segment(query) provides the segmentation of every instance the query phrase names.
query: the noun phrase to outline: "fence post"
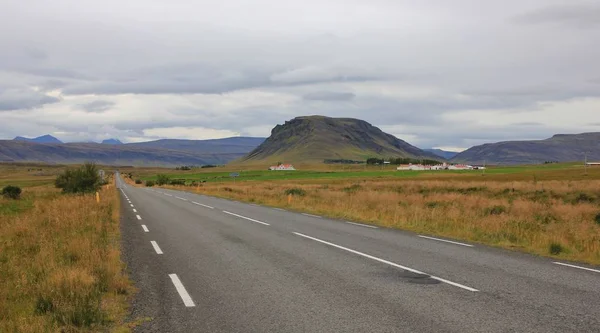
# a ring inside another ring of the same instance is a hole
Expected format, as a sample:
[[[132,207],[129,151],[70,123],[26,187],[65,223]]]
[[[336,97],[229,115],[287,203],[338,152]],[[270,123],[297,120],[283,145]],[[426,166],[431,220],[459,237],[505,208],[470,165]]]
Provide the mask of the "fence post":
[[[291,204],[292,200],[292,194],[288,194],[288,204]]]
[[[99,192],[96,192],[96,199],[97,203],[100,203],[100,197]]]

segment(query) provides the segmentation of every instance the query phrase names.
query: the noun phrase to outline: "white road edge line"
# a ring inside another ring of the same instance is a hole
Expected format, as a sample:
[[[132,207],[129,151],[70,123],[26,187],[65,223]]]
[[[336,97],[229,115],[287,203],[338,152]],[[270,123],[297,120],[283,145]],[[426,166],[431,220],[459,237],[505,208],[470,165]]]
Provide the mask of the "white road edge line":
[[[316,218],[323,218],[320,216],[311,214],[305,213],[300,213],[303,215]]]
[[[287,211],[285,209],[279,208],[272,208],[275,210],[282,211]]]
[[[134,207],[134,205],[132,204],[129,205],[132,207]]]
[[[137,213],[137,211],[134,207],[133,212],[136,213]]]
[[[172,197],[173,195],[165,193],[164,194],[164,195]]]
[[[463,243],[447,240],[438,238],[421,235],[418,235],[418,237],[433,240],[438,241],[445,242],[453,244],[458,245],[469,247],[474,247],[474,245]]]
[[[293,232],[293,234],[309,239],[340,249],[374,260],[395,267],[418,274],[429,275],[432,279],[455,286],[469,291],[475,292],[479,291],[479,290],[460,284],[441,278],[436,276],[430,275],[420,271],[404,266],[382,259],[351,249],[338,245],[316,238],[302,234],[297,232]]]
[[[250,218],[240,215],[226,211],[223,211],[224,213],[238,217],[244,219],[257,223],[269,226],[270,224],[260,221]]]
[[[214,207],[203,204],[193,201],[191,202],[194,204],[199,205],[207,208],[214,209]]]
[[[188,307],[195,307],[195,304],[188,293],[185,288],[176,274],[168,274],[171,279],[176,289],[183,301],[185,306]]]
[[[151,241],[151,243],[154,249],[157,254],[163,254],[162,250],[161,250],[156,241]]]
[[[145,232],[149,232],[149,230],[146,225],[142,225],[142,227]]]
[[[181,197],[175,196],[175,198],[186,201],[187,201],[189,200]]]
[[[368,225],[357,223],[346,221],[346,223],[359,226],[370,228],[377,229],[379,228],[375,226]]]
[[[570,267],[585,270],[593,272],[600,273],[600,270],[597,270],[589,268],[574,265],[558,262],[552,262],[555,264]]]
[[[142,219],[140,215],[136,215],[136,217],[139,221],[140,220]]]

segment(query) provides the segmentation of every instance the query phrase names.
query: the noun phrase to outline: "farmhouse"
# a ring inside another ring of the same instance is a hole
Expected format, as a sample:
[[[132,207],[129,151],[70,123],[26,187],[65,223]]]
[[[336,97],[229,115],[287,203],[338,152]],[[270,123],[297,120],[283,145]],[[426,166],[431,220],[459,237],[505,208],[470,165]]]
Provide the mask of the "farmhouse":
[[[278,165],[269,167],[269,170],[288,170],[297,170],[292,166],[294,165],[288,164],[282,164]]]
[[[483,167],[474,167],[470,165],[459,164],[453,165],[449,165],[446,163],[442,163],[444,164],[434,165],[411,164],[405,165],[400,165],[396,170],[413,170],[417,171],[436,170],[466,170],[483,169]]]
[[[587,162],[586,165],[589,166],[595,166],[600,167],[600,162]]]

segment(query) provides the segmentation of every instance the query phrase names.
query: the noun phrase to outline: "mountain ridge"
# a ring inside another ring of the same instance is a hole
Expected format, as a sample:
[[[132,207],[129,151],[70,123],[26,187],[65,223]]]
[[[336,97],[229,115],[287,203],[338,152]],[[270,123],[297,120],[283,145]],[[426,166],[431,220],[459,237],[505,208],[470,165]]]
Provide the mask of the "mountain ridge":
[[[28,142],[45,143],[62,144],[63,142],[51,135],[47,134],[45,135],[40,136],[33,138],[27,138],[22,136],[18,136],[13,139],[13,141],[23,141]]]
[[[548,161],[565,162],[584,161],[586,154],[589,160],[600,160],[600,132],[587,132],[589,133],[571,134],[556,134],[549,138],[541,140],[529,140],[507,141],[492,143],[488,143],[472,147],[460,153],[450,160],[451,162],[460,163],[472,163],[503,164],[536,164]]]

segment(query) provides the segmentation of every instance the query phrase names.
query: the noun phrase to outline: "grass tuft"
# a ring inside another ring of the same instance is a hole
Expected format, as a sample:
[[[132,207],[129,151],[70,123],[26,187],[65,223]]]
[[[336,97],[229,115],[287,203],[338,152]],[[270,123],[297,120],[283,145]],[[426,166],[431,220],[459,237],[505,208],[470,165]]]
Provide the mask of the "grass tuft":
[[[555,243],[551,243],[549,247],[549,253],[553,255],[558,255],[564,251],[564,250],[561,244]]]
[[[290,188],[284,191],[286,192],[283,192],[287,195],[301,196],[305,196],[306,195],[306,191],[300,188]]]

